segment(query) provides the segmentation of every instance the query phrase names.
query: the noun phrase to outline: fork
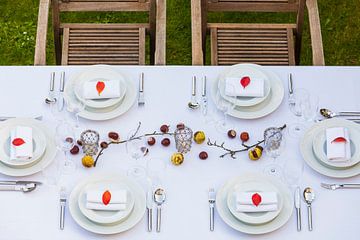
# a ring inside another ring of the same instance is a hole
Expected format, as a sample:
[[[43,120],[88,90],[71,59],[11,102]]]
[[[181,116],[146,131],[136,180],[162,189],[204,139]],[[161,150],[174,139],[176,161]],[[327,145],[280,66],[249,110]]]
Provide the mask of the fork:
[[[321,186],[324,188],[333,190],[340,189],[360,189],[360,184],[335,184],[321,183]]]
[[[66,199],[67,196],[66,192],[66,188],[65,187],[61,187],[60,192],[60,229],[63,230],[64,228],[65,215]]]
[[[142,106],[145,105],[144,94],[144,75],[143,71],[140,75],[139,84],[139,91],[138,102],[138,106]]]
[[[210,210],[210,231],[214,231],[214,215],[215,199],[215,194],[216,196],[214,188],[210,188],[209,191],[208,198]]]

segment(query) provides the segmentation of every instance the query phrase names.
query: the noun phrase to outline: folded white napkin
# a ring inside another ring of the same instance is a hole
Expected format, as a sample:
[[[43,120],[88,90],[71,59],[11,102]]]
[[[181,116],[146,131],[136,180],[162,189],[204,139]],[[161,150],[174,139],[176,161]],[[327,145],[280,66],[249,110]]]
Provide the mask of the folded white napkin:
[[[120,97],[120,82],[117,80],[106,80],[102,81],[100,80],[98,81],[89,81],[84,83],[84,85],[83,94],[85,99],[103,99],[116,98]]]
[[[277,193],[275,192],[242,192],[238,191],[240,192],[235,192],[236,202],[236,211],[241,212],[257,212],[276,211],[278,208],[278,200]],[[258,195],[255,201],[254,196],[254,195]]]
[[[33,144],[32,129],[31,127],[23,126],[17,126],[11,131],[10,136],[11,141],[10,144],[10,159],[13,160],[30,160],[33,156]]]
[[[249,76],[244,76],[242,77],[227,77],[225,80],[225,94],[228,96],[234,96],[253,97],[263,97],[264,95],[264,79],[260,78],[253,78]],[[248,77],[249,81],[250,80],[246,86],[246,81],[243,81],[243,84],[241,83],[242,79]]]
[[[349,133],[347,128],[340,127],[336,127],[334,128],[330,128],[326,129],[326,136],[327,152],[327,156],[329,160],[336,162],[341,162],[349,160],[351,157],[351,153],[350,142]],[[345,141],[341,140],[345,138]]]
[[[86,208],[96,210],[106,210],[111,211],[120,210],[124,210],[126,209],[127,197],[127,190],[117,190],[113,191],[109,190],[101,191],[97,190],[88,190],[86,194]],[[105,192],[106,191],[108,191],[111,195],[109,203],[105,204],[103,201],[103,196]]]

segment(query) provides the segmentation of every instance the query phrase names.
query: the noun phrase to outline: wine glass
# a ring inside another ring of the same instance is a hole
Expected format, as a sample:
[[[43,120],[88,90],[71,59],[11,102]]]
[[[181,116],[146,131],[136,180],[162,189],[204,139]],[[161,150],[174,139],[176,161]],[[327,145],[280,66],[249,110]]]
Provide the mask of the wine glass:
[[[286,183],[290,186],[288,187],[294,188],[300,185],[300,180],[302,177],[304,168],[304,164],[303,160],[297,157],[294,157],[294,155],[288,157],[284,167],[284,176]]]
[[[74,113],[75,117],[75,128],[79,129],[79,114],[85,109],[85,105],[84,102],[80,101],[70,101],[68,102],[67,103],[67,109],[69,112]]]
[[[165,177],[165,173],[167,166],[166,162],[165,162],[164,158],[149,158],[146,165],[146,170],[148,178],[151,180],[152,186],[156,188],[159,187],[163,187],[164,177]]]
[[[277,163],[277,159],[281,154],[285,146],[285,137],[282,131],[282,129],[273,127],[269,128],[264,131],[264,150],[267,155],[272,158],[273,158],[273,162],[265,167],[264,169],[264,173],[281,178],[282,178],[283,175],[281,166]]]
[[[67,122],[66,121],[62,121],[57,125],[56,130],[56,135],[55,137],[57,148],[62,151],[64,155],[65,161],[62,167],[62,173],[68,175],[68,174],[72,174],[75,170],[76,168],[76,164],[68,158],[68,152],[71,150],[75,143],[75,135],[73,127]]]
[[[297,122],[289,125],[289,132],[290,136],[297,137],[301,136],[306,128],[305,125],[300,122],[300,121],[303,116],[305,103],[309,102],[309,94],[307,90],[303,89],[295,89],[292,98],[292,100],[289,104],[290,111],[297,117]]]
[[[228,128],[228,116],[232,109],[233,110],[235,108],[236,104],[233,103],[228,101],[222,97],[220,91],[217,91],[215,100],[217,108],[223,113],[223,117],[217,123],[217,129],[221,132],[227,132]],[[234,86],[233,89],[235,89]]]
[[[43,161],[43,163],[41,166],[41,172],[46,184],[50,186],[55,186],[57,185],[60,178],[60,162],[57,158],[49,165]]]
[[[133,159],[132,164],[132,165],[128,171],[128,175],[135,178],[136,179],[140,179],[145,177],[146,176],[146,172],[144,160],[144,156],[148,153],[148,149],[145,142],[144,138],[140,137],[136,137],[137,130],[134,130],[129,132],[126,144],[126,150],[128,155]]]
[[[304,121],[311,122],[315,121],[319,108],[319,99],[317,95],[311,94],[309,93],[307,98],[302,101],[300,107],[302,111],[302,117]]]

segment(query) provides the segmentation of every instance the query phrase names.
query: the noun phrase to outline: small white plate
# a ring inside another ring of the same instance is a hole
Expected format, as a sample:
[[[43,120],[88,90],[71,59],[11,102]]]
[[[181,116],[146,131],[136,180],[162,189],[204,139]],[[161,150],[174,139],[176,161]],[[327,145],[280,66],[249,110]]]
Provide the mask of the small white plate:
[[[325,132],[326,128],[335,127],[344,127],[348,128],[350,132],[356,131],[360,132],[360,126],[357,124],[347,120],[334,118],[332,119],[325,120],[315,124],[309,129],[305,133],[300,143],[300,151],[305,162],[314,170],[321,174],[329,177],[340,178],[347,178],[359,175],[360,173],[360,164],[357,164],[351,167],[343,169],[335,169],[325,165],[318,159],[316,157],[313,151],[313,138],[321,132]],[[357,143],[356,149],[360,147],[360,143]]]
[[[238,106],[252,106],[258,104],[262,102],[269,96],[271,88],[271,83],[268,78],[268,77],[264,72],[260,66],[255,64],[238,64],[230,67],[230,69],[226,69],[224,72],[219,75],[217,82],[219,91],[221,96],[226,100]],[[226,77],[235,77],[246,76],[245,75],[252,76],[250,77],[264,79],[264,97],[239,97],[227,96],[225,92]]]
[[[146,206],[146,197],[144,192],[141,186],[137,183],[129,178],[125,176],[120,175],[102,174],[104,175],[95,175],[81,181],[72,191],[69,198],[69,210],[71,215],[77,224],[83,228],[91,232],[99,234],[114,234],[126,231],[130,229],[136,225],[143,217],[145,212]],[[94,222],[90,220],[83,214],[79,208],[78,201],[79,196],[83,188],[87,185],[93,183],[99,182],[100,181],[108,181],[121,182],[125,184],[130,189],[133,194],[134,198],[134,206],[132,211],[129,215],[124,221],[117,223],[105,225]]]
[[[21,126],[27,126],[32,128],[33,134],[33,157],[28,160],[10,160],[10,150],[11,142],[10,134],[14,127],[4,127],[0,129],[0,161],[7,165],[11,167],[18,168],[25,168],[35,164],[43,155],[45,151],[46,147],[46,139],[44,133],[38,128],[26,125]]]
[[[225,185],[218,190],[216,197],[216,205],[217,211],[222,220],[231,227],[241,232],[249,234],[263,234],[271,232],[276,230],[286,224],[292,215],[293,207],[292,195],[286,186],[276,178],[272,177],[259,173],[248,173],[235,178],[225,183]],[[259,225],[251,225],[238,220],[231,212],[228,207],[227,202],[227,198],[230,190],[231,192],[234,185],[240,182],[245,182],[248,181],[256,181],[265,183],[268,182],[272,184],[276,189],[278,193],[281,197],[283,201],[283,206],[278,216],[271,221],[267,223]]]
[[[332,161],[328,160],[327,156],[326,133],[325,131],[319,132],[313,139],[313,150],[315,155],[318,159],[320,161],[327,166],[332,167],[336,169],[342,169],[351,167],[359,163],[360,161],[360,155],[359,146],[357,146],[357,143],[360,143],[360,132],[356,130],[349,130],[351,154],[351,158],[347,161],[340,162]]]
[[[127,112],[136,101],[137,92],[135,87],[133,83],[129,79],[125,79],[125,83],[127,87],[126,93],[123,99],[117,104],[107,108],[93,108],[87,107],[82,111],[79,114],[80,117],[91,120],[99,121],[103,120],[107,120],[115,118]],[[71,78],[65,85],[64,96],[65,100],[71,102],[75,101],[79,101],[75,95],[74,90],[75,78]],[[94,66],[94,70],[95,69],[100,66]]]
[[[131,190],[127,186],[127,185],[122,182],[106,181],[100,181],[98,182],[92,183],[85,186],[79,195],[78,203],[80,210],[85,216],[91,220],[100,224],[109,224],[118,223],[125,220],[131,212],[134,206],[134,198],[131,193]],[[126,209],[121,211],[107,211],[87,209],[86,206],[86,192],[91,189],[103,189],[122,190],[127,190],[127,198]]]
[[[271,221],[278,216],[283,206],[281,195],[277,194],[278,200],[278,210],[274,211],[262,212],[253,212],[255,213],[247,212],[240,212],[236,211],[236,197],[235,193],[238,191],[247,192],[277,192],[277,188],[268,182],[258,181],[248,181],[244,182],[240,182],[235,185],[232,190],[228,192],[227,204],[229,209],[234,216],[241,221],[250,224],[257,225],[266,223]]]
[[[108,67],[102,66],[96,66],[96,68],[92,67],[85,70],[81,73],[74,77],[74,92],[77,98],[81,101],[87,106],[93,108],[105,108],[110,107],[117,104],[124,98],[126,91],[126,85],[124,76]],[[86,82],[93,81],[108,81],[115,80],[119,81],[120,85],[120,97],[116,98],[102,99],[85,99],[83,95],[84,85]]]
[[[0,123],[0,129],[5,128],[12,128],[19,125],[24,125],[39,129],[45,136],[46,142],[46,148],[45,152],[41,158],[33,164],[24,168],[14,168],[7,165],[1,162],[0,163],[0,173],[10,176],[26,176],[34,174],[38,172],[42,171],[42,169],[47,167],[54,159],[56,155],[57,151],[54,135],[42,122],[31,118],[13,118]]]

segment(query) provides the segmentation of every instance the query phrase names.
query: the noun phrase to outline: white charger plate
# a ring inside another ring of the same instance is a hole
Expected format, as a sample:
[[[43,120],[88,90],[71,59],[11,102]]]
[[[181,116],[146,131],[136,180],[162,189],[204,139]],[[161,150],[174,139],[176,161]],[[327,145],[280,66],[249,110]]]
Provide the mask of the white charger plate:
[[[269,96],[262,102],[256,105],[247,107],[242,107],[238,106],[228,112],[229,115],[240,119],[255,119],[263,117],[268,115],[275,111],[279,107],[282,102],[284,95],[284,87],[282,82],[280,78],[276,74],[272,72],[267,70],[268,71],[264,71],[268,77],[271,84],[271,90]],[[218,89],[216,80],[213,85],[211,93],[213,101],[216,105],[216,94]]]
[[[132,211],[134,206],[135,201],[133,195],[127,185],[122,182],[106,181],[100,181],[102,182],[91,183],[85,186],[79,195],[78,203],[80,210],[86,217],[95,222],[102,224],[111,224],[120,222],[126,219]],[[91,189],[111,189],[112,191],[119,190],[127,190],[127,199],[126,206],[125,210],[117,211],[112,211],[94,210],[86,208],[86,192]]]
[[[216,197],[216,205],[217,211],[222,220],[235,230],[245,233],[250,234],[263,234],[268,233],[274,231],[278,229],[288,222],[292,214],[293,208],[292,196],[290,192],[286,186],[278,180],[273,177],[267,176],[263,174],[259,173],[248,173],[234,178],[227,182],[218,191]],[[271,221],[267,223],[259,225],[251,225],[238,220],[231,212],[228,207],[227,202],[227,198],[230,190],[231,192],[234,185],[240,182],[244,182],[245,181],[251,181],[268,182],[275,186],[278,193],[283,200],[283,207],[278,216]]]
[[[283,202],[281,196],[277,193],[278,201],[278,208],[276,211],[260,212],[256,212],[252,213],[250,212],[238,212],[236,209],[236,197],[235,193],[238,191],[247,192],[277,192],[277,188],[268,182],[258,181],[246,181],[242,182],[238,182],[228,193],[227,201],[228,207],[232,214],[238,219],[243,222],[250,224],[257,225],[266,223],[271,221],[278,216],[283,206]]]
[[[114,234],[126,231],[130,229],[136,225],[140,221],[144,215],[146,207],[146,197],[144,192],[142,188],[136,182],[125,176],[119,175],[114,175],[104,174],[102,175],[95,175],[81,181],[72,191],[69,198],[69,210],[71,215],[77,224],[83,228],[91,232],[99,234]],[[87,185],[93,183],[100,182],[103,181],[108,181],[121,182],[127,185],[128,188],[132,191],[134,198],[134,206],[132,211],[129,215],[124,221],[117,223],[107,225],[99,224],[90,220],[83,214],[79,208],[78,202],[79,196],[83,188]]]
[[[218,89],[222,98],[238,106],[252,106],[258,104],[262,102],[269,96],[271,88],[271,83],[268,78],[268,77],[263,71],[259,65],[253,64],[237,64],[230,67],[230,69],[226,69],[223,73],[220,74],[217,80]],[[226,78],[229,77],[237,77],[244,76],[247,75],[253,78],[259,78],[264,79],[264,97],[239,97],[227,96],[225,92]]]
[[[86,119],[98,121],[112,119],[117,117],[127,112],[136,101],[137,92],[135,87],[133,83],[129,79],[125,79],[125,83],[127,88],[124,98],[117,104],[107,108],[102,108],[102,109],[86,107],[84,110],[79,113],[79,116]],[[75,95],[74,90],[75,78],[71,78],[65,85],[64,96],[65,100],[71,102],[75,101],[79,101]],[[100,66],[94,66],[94,70],[95,69]]]
[[[32,128],[33,146],[33,157],[28,160],[10,160],[10,153],[11,139],[10,135],[14,127],[4,127],[0,129],[0,161],[7,165],[11,167],[17,168],[21,168],[28,167],[36,163],[43,155],[45,151],[46,147],[46,138],[43,132],[39,128],[28,126]]]
[[[56,155],[57,151],[54,135],[42,122],[31,118],[13,118],[0,123],[0,129],[7,128],[12,128],[16,126],[21,125],[27,126],[38,129],[44,134],[46,141],[46,149],[43,155],[35,163],[30,165],[23,168],[15,168],[0,162],[0,173],[10,176],[26,176],[34,174],[41,171],[42,169],[47,167],[54,159]]]
[[[316,157],[313,151],[313,139],[321,132],[325,131],[326,128],[335,127],[347,127],[351,132],[356,131],[360,131],[360,126],[353,122],[346,120],[342,119],[332,118],[333,119],[328,119],[315,124],[311,128],[307,130],[302,139],[300,143],[300,151],[305,162],[314,170],[321,174],[329,177],[340,178],[347,178],[355,176],[360,174],[360,164],[357,164],[352,167],[343,169],[335,169],[325,165],[319,160]],[[357,143],[357,148],[360,147],[359,143]]]
[[[358,143],[360,143],[360,133],[358,130],[350,129],[349,132],[350,143],[351,153],[351,157],[349,160],[340,162],[334,161],[330,161],[327,157],[326,137],[326,133],[325,130],[321,132],[318,133],[313,139],[313,150],[315,155],[319,161],[328,166],[337,169],[342,169],[351,167],[359,163],[360,161],[360,151]]]
[[[74,87],[74,92],[77,98],[81,101],[87,106],[93,108],[107,108],[119,103],[125,96],[127,87],[125,81],[125,77],[119,73],[113,70],[109,67],[101,66],[97,66],[95,67],[89,68],[85,70],[81,73],[74,77],[73,81],[75,82]],[[100,80],[105,82],[108,81],[115,80],[119,81],[120,85],[120,93],[119,91],[120,96],[118,98],[98,99],[85,99],[83,94],[84,88],[84,83],[92,81],[98,81]]]

